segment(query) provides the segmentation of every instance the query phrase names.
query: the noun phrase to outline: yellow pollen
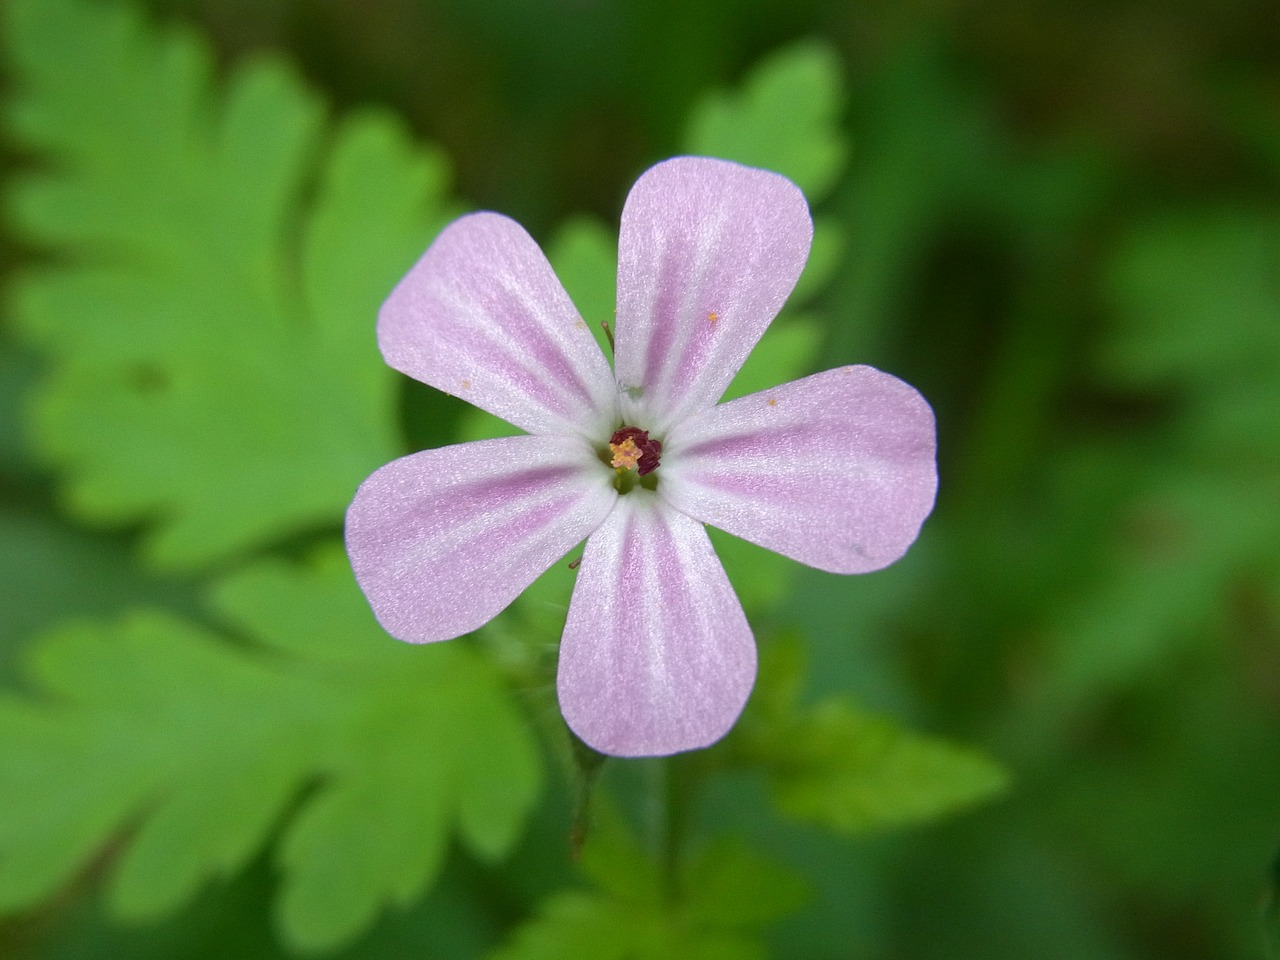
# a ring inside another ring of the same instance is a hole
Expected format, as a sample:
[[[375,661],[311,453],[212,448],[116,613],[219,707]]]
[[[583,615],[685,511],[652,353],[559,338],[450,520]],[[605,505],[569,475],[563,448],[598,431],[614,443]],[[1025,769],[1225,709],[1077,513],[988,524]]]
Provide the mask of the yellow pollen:
[[[619,470],[635,469],[642,454],[642,452],[633,439],[627,438],[621,443],[610,443],[610,450],[613,455],[610,465]]]
[[[718,313],[714,312],[710,312],[708,315],[708,320],[710,324],[714,325],[718,322],[719,318]]]
[[[772,407],[777,405],[777,400],[773,397],[769,397],[767,400],[767,404]]]
[[[461,386],[463,390],[470,390],[472,386],[470,379],[463,379],[461,382]]]

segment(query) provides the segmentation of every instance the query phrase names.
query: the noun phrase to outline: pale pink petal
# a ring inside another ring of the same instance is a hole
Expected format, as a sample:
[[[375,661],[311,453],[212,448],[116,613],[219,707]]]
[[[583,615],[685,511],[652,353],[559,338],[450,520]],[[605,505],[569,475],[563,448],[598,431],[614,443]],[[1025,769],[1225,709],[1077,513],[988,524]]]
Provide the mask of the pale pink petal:
[[[720,160],[684,157],[663,162],[646,171],[632,188],[623,210],[620,235],[615,363],[625,422],[662,434],[689,412],[716,403],[792,290],[808,257],[813,226],[805,199],[797,187],[780,175]]]
[[[658,756],[704,747],[724,736],[739,715],[753,686],[756,668],[754,640],[740,604],[701,524],[672,510],[649,491],[637,490],[619,498],[607,520],[588,540],[570,606],[560,651],[558,690],[562,713],[571,729],[596,751],[619,756]]]
[[[899,379],[864,365],[828,371],[718,406],[683,423],[666,438],[658,493],[676,509],[735,535],[820,569],[840,573],[863,573],[886,566],[904,554],[932,508],[936,492],[935,423],[931,408],[919,393]]]
[[[423,642],[454,638],[482,626],[510,604],[530,583],[601,524],[617,496],[608,471],[584,443],[574,438],[519,436],[426,450],[397,460],[379,469],[361,485],[346,515],[346,545],[356,578],[384,629],[401,640]]]
[[[531,433],[607,434],[615,418],[615,384],[607,361],[535,241],[516,222],[495,213],[478,213],[461,218],[446,228],[396,287],[378,313],[378,341],[387,363],[412,377],[480,407]]]

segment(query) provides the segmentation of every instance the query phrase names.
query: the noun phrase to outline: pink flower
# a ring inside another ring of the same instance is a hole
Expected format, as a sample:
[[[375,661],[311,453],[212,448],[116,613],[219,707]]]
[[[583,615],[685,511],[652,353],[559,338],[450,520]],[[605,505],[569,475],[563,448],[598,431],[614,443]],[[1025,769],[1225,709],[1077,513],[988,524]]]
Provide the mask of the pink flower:
[[[933,411],[913,387],[865,365],[841,367],[717,406],[718,400],[790,293],[808,256],[813,228],[803,194],[780,175],[713,159],[682,157],[661,163],[642,174],[627,198],[621,221],[614,368],[604,356],[537,245],[516,222],[494,213],[472,213],[447,227],[391,294],[378,315],[378,344],[391,367],[507,420],[528,434],[417,452],[380,468],[361,485],[346,515],[346,544],[357,579],[385,630],[406,642],[446,641],[481,627],[509,605],[532,581],[586,538],[561,644],[557,685],[562,714],[575,733],[599,752],[625,756],[665,755],[710,745],[733,726],[753,686],[757,663],[753,634],[703,526],[709,524],[821,570],[859,574],[887,566],[906,552],[933,505],[936,487]]]

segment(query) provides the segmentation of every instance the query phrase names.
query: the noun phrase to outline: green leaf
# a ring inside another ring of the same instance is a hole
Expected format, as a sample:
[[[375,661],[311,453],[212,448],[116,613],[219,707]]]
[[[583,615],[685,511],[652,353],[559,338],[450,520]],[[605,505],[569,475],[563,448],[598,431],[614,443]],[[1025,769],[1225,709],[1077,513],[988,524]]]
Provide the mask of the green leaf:
[[[296,951],[331,949],[357,936],[388,906],[405,906],[421,896],[439,872],[451,832],[475,855],[489,860],[504,855],[517,839],[538,791],[541,773],[536,749],[495,672],[463,642],[417,647],[395,643],[376,626],[336,547],[305,567],[267,562],[224,580],[214,592],[210,609],[241,643],[162,613],[142,611],[111,625],[87,624],[65,628],[32,647],[27,678],[33,694],[0,699],[0,909],[23,908],[51,895],[113,838],[132,826],[111,880],[109,906],[120,919],[148,920],[176,909],[209,882],[240,870],[280,830],[275,852],[283,882],[275,913],[282,938]]]
[[[688,153],[721,157],[784,174],[799,186],[813,203],[819,201],[832,189],[848,153],[838,122],[842,104],[841,68],[834,52],[825,45],[804,42],[785,49],[761,61],[751,72],[740,90],[710,96],[696,106],[687,125],[684,146]]]
[[[1154,218],[1131,232],[1115,251],[1106,286],[1116,315],[1102,354],[1107,373],[1122,385],[1178,391],[1184,399],[1175,428],[1186,453],[1203,461],[1202,468],[1216,469],[1218,462],[1275,464],[1280,455],[1274,423],[1280,407],[1280,233],[1276,211],[1237,211],[1230,208],[1210,208]]]
[[[616,291],[618,228],[587,217],[576,217],[562,223],[547,247],[546,253],[563,285],[606,356],[612,358],[612,350],[602,324],[607,322],[612,328],[616,318]]]
[[[663,871],[650,852],[644,848],[617,808],[602,797],[593,804],[591,821],[581,859],[582,870],[602,892],[619,901],[658,903],[663,901],[665,894]],[[650,762],[660,765],[671,762],[663,758]]]
[[[666,955],[654,952],[661,949],[660,932],[652,930],[649,918],[638,916],[624,904],[587,893],[574,891],[552,896],[544,903],[539,917],[520,928],[508,945],[490,955],[491,960],[560,960],[567,957],[590,957],[596,960],[642,960]]]
[[[393,377],[378,356],[373,331],[377,306],[447,216],[444,166],[438,154],[412,145],[400,125],[381,113],[358,114],[327,129],[321,103],[283,62],[267,57],[235,68],[216,84],[209,47],[188,32],[155,30],[130,6],[81,0],[15,0],[2,8],[15,94],[7,114],[7,131],[21,147],[46,161],[13,181],[6,201],[9,224],[27,243],[51,251],[57,259],[19,272],[11,301],[16,327],[49,359],[52,371],[37,393],[34,414],[44,457],[61,470],[64,493],[79,517],[99,522],[144,522],[153,561],[171,567],[193,567],[337,520],[360,479],[397,453]]]
[[[1280,238],[1274,212],[1217,207],[1159,215],[1137,226],[1117,245],[1105,280],[1113,321],[1101,350],[1105,372],[1118,387],[1171,397],[1155,440],[1103,445],[1091,455],[1129,480],[1100,547],[1098,569],[1055,620],[1045,670],[1052,701],[1064,717],[1090,696],[1127,685],[1147,683],[1193,645],[1215,644],[1239,617],[1240,595],[1280,596],[1266,572],[1280,570],[1280,438],[1275,426],[1280,413]],[[1102,485],[1086,475],[1084,484]]]
[[[906,730],[891,718],[866,712],[834,698],[808,709],[802,720],[788,731],[789,753],[776,755],[776,770],[772,779],[773,794],[780,809],[789,816],[842,831],[858,832],[927,822],[990,799],[1005,790],[1008,778],[999,765],[977,750]]]
[[[594,826],[583,857],[584,870],[599,884],[599,889],[564,891],[547,898],[537,917],[519,928],[508,945],[491,955],[491,960],[559,960],[564,957],[590,957],[594,960],[668,960],[688,957],[697,960],[736,960],[766,956],[758,931],[801,907],[809,894],[796,874],[729,840],[713,845],[684,866],[672,892],[663,884],[657,864],[644,854],[621,824],[611,821]]]
[[[1052,628],[1058,639],[1045,666],[1049,689],[1063,708],[1072,708],[1096,692],[1148,681],[1177,660],[1177,653],[1192,645],[1221,643],[1217,625],[1234,611],[1233,589],[1242,584],[1251,586],[1265,570],[1280,570],[1280,512],[1275,491],[1280,488],[1280,470],[1240,469],[1239,462],[1209,469],[1190,469],[1176,461],[1134,471],[1144,481],[1099,551],[1103,562],[1100,575],[1058,617]],[[1269,587],[1259,579],[1256,586],[1266,592]]]
[[[976,196],[981,205],[1008,192],[1020,169],[1009,166],[992,108],[970,81],[945,56],[936,42],[910,45],[884,60],[881,69],[860,79],[858,95],[851,103],[849,123],[858,145],[838,201],[838,215],[850,228],[839,277],[829,295],[844,322],[832,327],[832,345],[842,355],[855,360],[890,356],[895,340],[910,327],[908,311],[920,299],[920,264],[958,208],[966,211]]]
[[[1262,913],[1262,918],[1268,957],[1273,958],[1280,955],[1280,853],[1277,853],[1270,866],[1267,891]]]
[[[729,386],[723,399],[729,400],[768,389],[812,372],[821,342],[821,332],[818,323],[811,317],[794,317],[771,325]]]
[[[1135,229],[1115,252],[1107,288],[1116,309],[1116,320],[1104,359],[1113,376],[1131,382],[1165,385],[1187,380],[1204,389],[1222,389],[1224,377],[1233,382],[1263,373],[1271,378],[1280,364],[1280,232],[1276,211],[1264,214],[1217,208],[1160,217]]]
[[[814,222],[814,234],[809,258],[783,313],[782,317],[789,317],[797,307],[803,308],[833,280],[838,270],[845,266],[844,260],[847,243],[847,232],[843,222],[837,216],[818,216]]]
[[[73,615],[107,615],[140,603],[165,602],[188,605],[190,587],[150,575],[137,567],[127,543],[88,533],[21,502],[0,507],[0,608],[6,612],[0,622],[0,679],[8,679],[10,660],[33,635]]]
[[[691,928],[677,915],[669,914],[655,906],[624,903],[588,893],[575,891],[559,893],[547,899],[538,917],[521,927],[507,945],[490,955],[490,960],[561,960],[568,957],[589,957],[593,960],[751,960],[764,960],[766,950],[756,938],[735,933]]]
[[[860,709],[843,697],[831,697],[809,707],[796,704],[804,663],[798,642],[784,640],[766,652],[756,693],[731,742],[749,763],[764,763],[774,801],[785,815],[841,832],[858,833],[927,822],[992,799],[1007,789],[1008,777],[1000,765],[976,749],[907,730],[894,719]]]
[[[818,204],[831,192],[845,163],[848,148],[839,122],[842,103],[842,73],[836,54],[826,45],[802,42],[763,59],[749,74],[739,90],[709,95],[693,108],[686,130],[684,148],[691,154],[715,156],[782,173],[804,190],[810,205]],[[838,223],[817,218],[811,256],[783,315],[806,303],[829,282],[842,259],[845,233]],[[772,356],[773,344],[764,340],[748,359],[748,367]],[[799,371],[760,383],[759,390],[793,378]],[[735,381],[727,397],[751,393]]]
[[[761,929],[799,910],[809,898],[808,888],[796,874],[746,847],[725,839],[710,847],[690,865],[683,881],[689,913],[709,926],[747,930]]]

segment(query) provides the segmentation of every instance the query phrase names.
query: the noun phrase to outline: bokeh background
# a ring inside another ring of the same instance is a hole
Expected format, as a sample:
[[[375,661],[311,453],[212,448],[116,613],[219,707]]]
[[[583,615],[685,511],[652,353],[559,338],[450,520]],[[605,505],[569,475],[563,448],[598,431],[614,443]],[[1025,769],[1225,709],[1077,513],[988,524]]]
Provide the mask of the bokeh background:
[[[692,837],[726,834],[801,878],[808,896],[759,908],[763,929],[716,952],[671,939],[633,955],[1020,960],[1201,960],[1274,956],[1280,810],[1280,18],[1272,0],[713,2],[566,0],[178,0],[143,5],[146,30],[189,29],[206,39],[220,78],[263,58],[291,63],[333,117],[385,107],[418,143],[432,143],[450,183],[435,226],[466,207],[504,211],[548,244],[568,222],[614,228],[627,189],[642,169],[697,142],[697,119],[780,57],[814,58],[838,80],[789,87],[798,114],[829,98],[834,145],[805,187],[830,235],[822,281],[806,294],[793,376],[844,362],[872,363],[918,386],[938,413],[941,479],[938,506],[908,558],[886,572],[854,581],[794,569],[757,599],[752,554],[730,566],[772,664],[803,648],[805,701],[835,697],[992,757],[1007,773],[1007,787],[902,824],[782,816],[749,743],[709,763],[683,818]],[[0,321],[0,673],[10,693],[0,714],[0,819],[34,779],[80,799],[65,824],[93,822],[99,772],[12,713],[60,697],[25,666],[70,622],[115,623],[142,605],[209,626],[205,590],[250,554],[295,559],[338,530],[341,512],[319,512],[205,559],[145,547],[164,498],[123,509],[74,492],[83,436],[112,439],[122,408],[107,402],[74,425],[49,397],[98,340],[143,338],[124,313],[46,322],[62,301],[33,298],[31,276],[85,257],[76,217],[29,200],[22,184],[46,168],[49,143],[19,105],[33,77],[75,76],[99,63],[69,47],[52,63],[26,28],[41,6],[26,0],[7,28],[5,315]],[[11,877],[0,885],[0,955],[31,960],[176,957],[400,957],[555,956],[560,934],[526,932],[556,889],[601,882],[625,902],[636,890],[584,875],[564,854],[574,797],[574,769],[551,758],[521,836],[495,861],[454,840],[437,881],[337,944],[281,935],[271,910],[282,872],[268,842],[174,908],[122,921],[102,893],[148,806],[88,829],[92,854],[36,896]],[[393,454],[480,432],[460,405],[388,378]],[[653,771],[639,764],[602,775],[626,822],[642,823]],[[542,661],[503,645],[501,634],[479,653],[534,678]],[[22,829],[0,830],[0,869],[22,861]],[[788,156],[785,143],[744,143],[742,160]],[[348,338],[372,357],[372,312]],[[75,677],[85,659],[63,652],[58,676]],[[238,350],[255,349],[253,330],[228,327]],[[142,161],[123,175],[144,184],[153,174]],[[743,880],[741,899],[771,896]],[[160,375],[136,367],[143,392]]]

